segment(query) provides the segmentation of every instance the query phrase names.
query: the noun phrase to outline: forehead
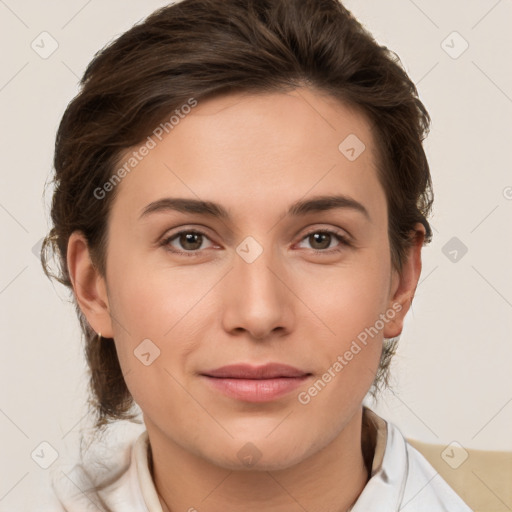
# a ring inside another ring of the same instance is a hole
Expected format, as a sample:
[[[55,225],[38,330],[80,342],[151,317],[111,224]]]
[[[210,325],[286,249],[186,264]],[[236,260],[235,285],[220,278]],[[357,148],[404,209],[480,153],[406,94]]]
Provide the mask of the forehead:
[[[367,203],[369,210],[382,208],[383,193],[377,177],[375,144],[368,122],[362,114],[335,99],[306,88],[302,88],[286,93],[249,94],[243,93],[220,96],[201,101],[185,115],[181,115],[170,131],[160,140],[152,136],[154,146],[126,176],[118,186],[116,201],[127,215],[139,214],[148,203],[165,196],[199,198],[222,203],[228,210],[261,211],[262,207],[270,215],[276,206],[288,205],[305,195],[322,195],[337,192],[349,195]],[[119,161],[120,166],[142,146],[136,146],[124,153]]]

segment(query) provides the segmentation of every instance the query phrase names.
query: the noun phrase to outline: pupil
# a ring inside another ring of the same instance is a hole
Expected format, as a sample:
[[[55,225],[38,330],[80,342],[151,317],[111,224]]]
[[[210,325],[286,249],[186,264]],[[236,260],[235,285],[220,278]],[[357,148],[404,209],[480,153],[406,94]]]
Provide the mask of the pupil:
[[[201,240],[196,240],[202,235],[195,233],[186,233],[188,234],[182,235],[182,246],[185,248],[191,249],[192,250],[200,248],[201,244]],[[192,247],[189,247],[191,243]]]
[[[330,235],[326,233],[316,233],[312,235],[311,235],[315,241],[315,243],[320,240],[320,243],[321,247],[316,247],[319,248],[325,248],[329,247],[330,237]],[[323,238],[323,241],[327,240],[327,244],[321,244]]]

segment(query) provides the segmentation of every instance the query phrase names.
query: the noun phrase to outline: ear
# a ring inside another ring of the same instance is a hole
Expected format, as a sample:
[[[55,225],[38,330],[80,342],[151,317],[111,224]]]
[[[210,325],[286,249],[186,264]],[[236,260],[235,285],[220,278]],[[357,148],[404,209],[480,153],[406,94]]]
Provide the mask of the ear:
[[[417,223],[412,234],[414,237],[414,244],[408,249],[406,260],[400,273],[393,268],[390,289],[390,296],[388,308],[396,312],[395,316],[387,322],[383,332],[385,338],[392,338],[400,335],[403,329],[403,324],[405,316],[411,306],[421,272],[422,267],[421,256],[421,252],[426,233],[425,228],[421,223]]]
[[[67,257],[67,262],[70,278],[78,305],[85,316],[90,326],[104,337],[109,338],[113,338],[113,332],[105,280],[99,273],[92,261],[87,241],[82,232],[76,231],[71,234],[68,242]]]

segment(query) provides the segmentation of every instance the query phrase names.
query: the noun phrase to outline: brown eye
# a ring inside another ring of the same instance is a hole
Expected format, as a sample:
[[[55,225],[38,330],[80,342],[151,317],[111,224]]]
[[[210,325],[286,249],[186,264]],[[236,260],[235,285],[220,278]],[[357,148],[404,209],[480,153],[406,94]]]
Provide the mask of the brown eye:
[[[329,248],[331,242],[332,236],[331,234],[323,232],[317,232],[319,233],[314,233],[308,236],[308,238],[313,249],[320,249],[320,250]]]
[[[315,230],[317,231],[312,231],[304,236],[300,243],[307,241],[311,249],[316,252],[329,254],[330,253],[341,251],[346,247],[351,245],[349,239],[341,233],[335,231],[325,230]],[[338,244],[335,243],[337,240]]]
[[[193,232],[187,232],[178,235],[178,240],[182,248],[189,250],[197,250],[201,247],[203,239],[201,234]]]
[[[192,230],[184,230],[167,237],[162,241],[162,245],[171,252],[179,254],[183,254],[189,256],[200,255],[205,247],[203,247],[205,240],[210,240],[203,232]]]

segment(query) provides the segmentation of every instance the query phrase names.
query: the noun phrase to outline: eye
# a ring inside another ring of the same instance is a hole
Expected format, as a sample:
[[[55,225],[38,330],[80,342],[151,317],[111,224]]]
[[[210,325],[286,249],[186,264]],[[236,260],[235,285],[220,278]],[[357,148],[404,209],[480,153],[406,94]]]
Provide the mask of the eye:
[[[301,242],[306,241],[310,243],[312,249],[317,253],[330,253],[342,251],[347,246],[352,246],[347,236],[339,232],[331,230],[321,230],[317,229],[308,233],[302,238]],[[336,240],[339,244],[333,246],[332,243],[336,244]]]
[[[204,245],[204,241],[210,241],[210,247],[214,246],[206,234],[201,231],[189,229],[180,231],[167,237],[162,240],[161,245],[170,252],[187,256],[200,256],[202,250],[209,247]],[[302,238],[301,243],[305,241],[310,243],[311,249],[316,253],[329,254],[342,251],[346,247],[352,246],[347,236],[340,232],[332,230],[322,230],[316,229],[308,233]]]
[[[203,242],[209,239],[205,233],[197,230],[182,230],[162,240],[162,245],[171,252],[182,254],[189,256],[194,256],[199,255],[201,249],[204,249]],[[179,245],[179,248],[172,244],[175,243]]]

